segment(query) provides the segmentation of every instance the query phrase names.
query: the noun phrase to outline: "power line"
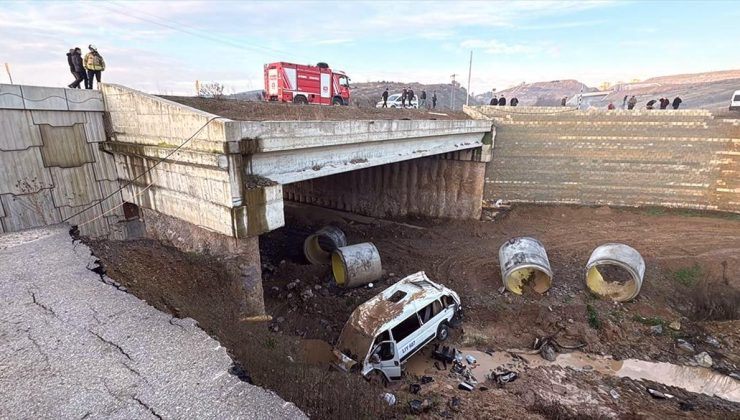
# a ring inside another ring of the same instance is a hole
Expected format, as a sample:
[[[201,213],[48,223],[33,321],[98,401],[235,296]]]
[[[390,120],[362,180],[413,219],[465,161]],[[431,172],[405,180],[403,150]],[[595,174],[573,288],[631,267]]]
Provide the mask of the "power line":
[[[232,40],[202,32],[202,30],[186,24],[152,14],[131,9],[123,5],[114,2],[110,2],[106,5],[98,2],[98,5],[112,12],[122,14],[128,17],[193,36],[211,41],[220,43],[226,46],[250,52],[270,53],[274,53],[291,56],[295,58],[307,58],[298,56],[293,53],[263,46],[259,45],[242,42],[236,42]],[[113,5],[116,9],[108,7]],[[137,14],[130,13],[135,11]]]

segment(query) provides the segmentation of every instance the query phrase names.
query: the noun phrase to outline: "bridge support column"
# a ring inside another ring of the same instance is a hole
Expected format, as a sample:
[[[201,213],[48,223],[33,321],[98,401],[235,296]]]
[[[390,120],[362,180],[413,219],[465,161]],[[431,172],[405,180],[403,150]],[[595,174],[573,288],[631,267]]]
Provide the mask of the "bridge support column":
[[[420,158],[394,163],[283,185],[284,196],[286,200],[306,203],[374,217],[393,217],[416,216],[461,219],[477,219],[481,216],[486,163],[480,161],[479,152],[471,150],[430,157]]]
[[[213,287],[225,287],[234,293],[243,294],[243,301],[238,316],[245,317],[263,315],[265,311],[264,304],[259,249],[258,236],[239,239],[211,231],[173,217],[151,210],[143,208],[142,215],[146,228],[147,237],[157,240],[165,244],[173,246],[185,252],[193,252],[207,254],[214,257],[221,263],[229,278],[230,284],[214,284]]]

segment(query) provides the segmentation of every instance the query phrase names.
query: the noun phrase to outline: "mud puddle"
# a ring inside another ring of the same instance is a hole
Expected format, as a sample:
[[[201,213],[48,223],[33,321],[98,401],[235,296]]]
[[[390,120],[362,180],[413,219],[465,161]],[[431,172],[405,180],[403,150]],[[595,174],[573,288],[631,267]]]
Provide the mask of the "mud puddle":
[[[618,361],[605,356],[600,356],[579,352],[558,354],[555,361],[550,362],[537,355],[501,351],[488,353],[464,348],[460,350],[464,357],[470,355],[476,360],[474,364],[466,364],[479,384],[485,382],[491,371],[500,372],[507,370],[522,373],[528,369],[551,366],[557,366],[582,371],[595,371],[605,375],[609,375],[636,380],[647,380],[693,392],[721,398],[733,402],[740,402],[740,381],[703,367],[682,366],[669,363],[644,361],[633,359]],[[406,373],[419,376],[432,374],[439,371],[431,357],[431,351],[426,349],[410,359],[406,366]],[[437,366],[441,366],[441,362],[437,362]]]

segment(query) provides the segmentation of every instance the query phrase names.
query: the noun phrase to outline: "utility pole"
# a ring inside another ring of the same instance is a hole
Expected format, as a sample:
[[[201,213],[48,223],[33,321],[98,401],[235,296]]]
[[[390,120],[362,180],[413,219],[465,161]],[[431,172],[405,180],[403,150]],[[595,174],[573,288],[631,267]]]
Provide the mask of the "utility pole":
[[[467,87],[466,102],[466,106],[470,105],[469,104],[469,99],[471,94],[470,91],[471,76],[472,70],[472,62],[473,52],[471,49],[470,55],[469,70]]]
[[[450,77],[452,78],[451,89],[451,108],[454,112],[455,102],[455,94],[454,96],[455,90],[454,92],[455,80],[456,76],[459,76],[456,74],[452,74]]]
[[[5,68],[8,75],[9,80],[11,85],[13,84],[12,76],[11,74],[10,67],[9,63],[5,62]]]

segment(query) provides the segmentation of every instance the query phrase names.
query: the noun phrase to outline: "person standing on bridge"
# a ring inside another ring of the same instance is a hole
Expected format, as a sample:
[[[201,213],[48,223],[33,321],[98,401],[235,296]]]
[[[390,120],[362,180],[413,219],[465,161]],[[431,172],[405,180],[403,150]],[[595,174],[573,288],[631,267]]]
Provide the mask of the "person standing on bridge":
[[[383,101],[382,108],[387,108],[387,104],[388,94],[389,96],[388,88],[386,88],[384,92],[382,94],[382,99]]]
[[[512,107],[516,107],[520,101],[515,97],[511,99],[510,104]]]
[[[90,52],[85,56],[83,61],[84,67],[87,71],[86,89],[93,89],[93,78],[97,79],[98,87],[101,81],[101,75],[105,68],[105,63],[102,56],[98,52],[96,46],[91,44],[89,47]]]
[[[405,108],[406,101],[408,93],[407,87],[402,90],[401,101],[401,106]]]
[[[505,106],[506,104],[506,100],[504,96],[502,95],[498,100],[498,105],[501,106]]]
[[[497,106],[498,104],[498,99],[496,95],[493,95],[491,101],[490,99],[489,105],[493,106]]]
[[[625,95],[623,99],[622,109],[627,109],[627,107],[628,95]]]
[[[72,73],[75,77],[75,81],[67,87],[80,89],[80,84],[84,81],[85,87],[87,84],[87,77],[85,69],[83,65],[80,48],[75,48],[70,50],[68,54],[68,60],[70,65],[70,69]]]
[[[629,110],[633,110],[637,103],[637,100],[635,96],[633,96],[635,95],[631,96],[627,103],[627,109]]]
[[[437,98],[436,91],[433,91],[432,100],[432,108],[434,109],[436,108]]]
[[[673,101],[672,105],[672,109],[677,110],[682,102],[681,98],[677,96]]]
[[[568,97],[566,96],[562,98],[561,102],[561,106],[566,106],[567,101]]]
[[[419,97],[419,108],[424,108],[426,107],[426,103],[427,95],[425,91],[426,90],[422,90]]]
[[[608,105],[607,109],[610,110],[614,110],[615,108],[615,104],[614,106],[613,102],[610,102]]]
[[[408,105],[409,107],[413,108],[412,100],[415,98],[414,92],[410,87],[408,90],[408,97],[407,95]]]

